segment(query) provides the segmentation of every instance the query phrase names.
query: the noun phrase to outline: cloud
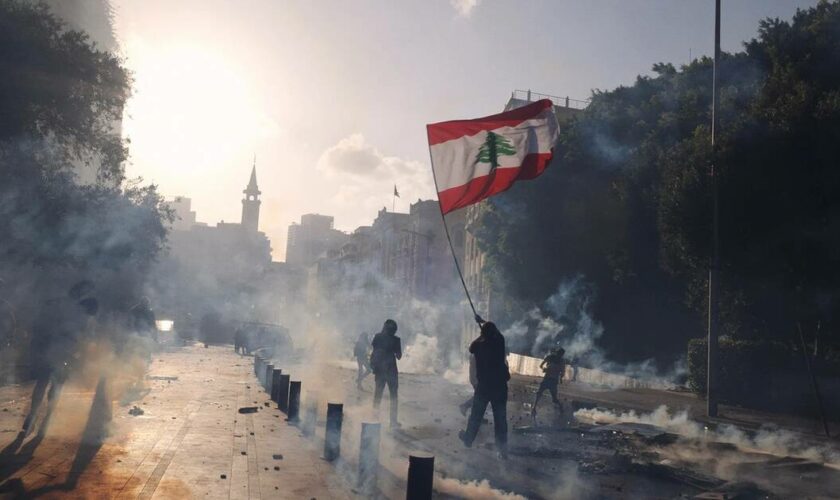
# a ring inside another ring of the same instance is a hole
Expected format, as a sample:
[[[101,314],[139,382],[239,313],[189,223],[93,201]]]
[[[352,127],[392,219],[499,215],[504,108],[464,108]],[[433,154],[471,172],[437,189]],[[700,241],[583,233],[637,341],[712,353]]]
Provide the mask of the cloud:
[[[450,0],[451,6],[455,9],[459,16],[464,17],[470,17],[474,9],[480,4],[482,0]]]
[[[375,148],[365,143],[364,135],[356,133],[342,139],[335,145],[327,149],[321,156],[318,162],[319,169],[328,173],[348,174],[358,176],[375,176],[383,174],[387,168],[385,164],[386,158]]]
[[[354,133],[340,140],[323,152],[317,162],[317,168],[325,177],[333,187],[333,193],[328,200],[327,208],[341,211],[341,218],[356,223],[370,224],[377,210],[386,204],[389,208],[394,184],[398,187],[401,197],[397,207],[398,211],[407,211],[407,203],[421,199],[435,199],[435,192],[431,170],[428,164],[419,161],[387,155],[374,146],[366,142],[365,137],[360,133]]]

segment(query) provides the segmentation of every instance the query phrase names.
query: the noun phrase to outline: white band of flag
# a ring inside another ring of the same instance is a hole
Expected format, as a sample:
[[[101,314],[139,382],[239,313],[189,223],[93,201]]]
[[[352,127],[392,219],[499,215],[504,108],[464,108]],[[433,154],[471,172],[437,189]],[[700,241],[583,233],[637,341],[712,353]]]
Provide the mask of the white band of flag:
[[[434,172],[441,208],[444,214],[479,201],[508,189],[517,180],[532,179],[543,172],[552,156],[552,151],[558,135],[558,127],[551,101],[542,100],[508,112],[473,120],[460,120],[428,125],[427,129]]]

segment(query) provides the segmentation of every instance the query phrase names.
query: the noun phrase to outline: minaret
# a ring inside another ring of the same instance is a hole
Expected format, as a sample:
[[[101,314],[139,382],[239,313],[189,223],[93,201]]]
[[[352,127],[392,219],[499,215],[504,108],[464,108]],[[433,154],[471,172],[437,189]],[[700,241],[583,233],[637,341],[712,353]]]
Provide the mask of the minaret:
[[[250,177],[249,183],[244,191],[245,197],[242,201],[243,206],[242,211],[241,225],[246,231],[253,232],[257,232],[258,230],[260,203],[259,196],[261,193],[257,185],[255,159],[254,157],[254,163]]]

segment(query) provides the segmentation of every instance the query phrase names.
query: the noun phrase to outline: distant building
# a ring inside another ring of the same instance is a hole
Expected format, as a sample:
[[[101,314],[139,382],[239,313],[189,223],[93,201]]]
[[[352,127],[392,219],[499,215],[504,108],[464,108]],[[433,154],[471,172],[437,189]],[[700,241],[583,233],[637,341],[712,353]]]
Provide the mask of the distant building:
[[[169,253],[158,267],[156,279],[158,289],[163,291],[159,307],[173,315],[197,318],[211,310],[230,318],[276,321],[277,312],[265,301],[266,294],[274,293],[280,282],[298,280],[297,276],[272,265],[270,240],[258,229],[260,204],[255,167],[253,167],[248,185],[245,189],[240,223],[220,222],[214,226],[198,223],[189,198],[179,197],[167,203],[175,211],[176,219],[173,223],[168,239]]]
[[[302,216],[299,224],[294,223],[289,227],[287,235],[286,263],[293,265],[308,267],[315,263],[318,259],[326,255],[328,251],[338,249],[347,239],[347,235],[333,228],[334,217],[316,214],[307,214]]]
[[[402,228],[397,261],[398,269],[396,275],[403,286],[407,296],[427,300],[440,296],[442,292],[451,290],[458,281],[452,255],[441,219],[439,204],[437,200],[419,200],[415,203],[411,204],[406,227]],[[459,210],[449,215],[447,220],[456,256],[462,263],[465,237],[464,224],[464,210]]]
[[[405,280],[405,276],[401,276],[397,273],[405,268],[399,264],[400,254],[400,240],[403,233],[409,226],[409,214],[403,213],[389,212],[384,207],[378,214],[371,227],[371,233],[377,244],[376,266],[382,276],[396,282],[401,282]]]
[[[242,201],[242,207],[241,224],[243,228],[250,232],[258,232],[260,207],[261,201],[258,199],[261,192],[258,188],[257,183],[255,165],[253,165],[249,183],[243,193],[245,197]]]
[[[196,212],[191,210],[191,199],[184,197],[175,197],[173,200],[165,202],[166,207],[173,211],[174,219],[170,228],[175,231],[187,231],[196,225]]]

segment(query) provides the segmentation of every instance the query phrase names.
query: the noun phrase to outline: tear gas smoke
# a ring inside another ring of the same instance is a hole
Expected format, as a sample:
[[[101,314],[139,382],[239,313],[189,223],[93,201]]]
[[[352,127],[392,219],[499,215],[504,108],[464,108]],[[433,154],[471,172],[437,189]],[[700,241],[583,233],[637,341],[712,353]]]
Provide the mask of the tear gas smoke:
[[[450,495],[460,498],[478,498],[490,500],[527,500],[523,496],[513,493],[498,490],[491,487],[488,480],[474,481],[463,481],[452,478],[446,478],[437,476],[434,480],[436,490],[443,494]]]
[[[732,444],[743,451],[757,452],[784,457],[788,456],[804,458],[818,462],[840,466],[840,453],[826,446],[819,446],[808,443],[800,436],[793,432],[766,427],[761,429],[752,435],[732,425],[724,424],[713,430],[691,419],[686,411],[672,413],[667,406],[663,405],[650,413],[638,413],[634,411],[618,412],[601,409],[580,409],[573,414],[576,419],[600,424],[609,424],[623,422],[648,424],[658,427],[687,439],[698,440],[705,443],[715,442]]]
[[[655,362],[651,359],[636,363],[620,364],[608,360],[604,351],[597,343],[605,331],[602,324],[594,318],[591,308],[595,292],[592,285],[586,281],[581,274],[560,283],[556,292],[546,299],[540,307],[535,307],[525,313],[523,317],[513,323],[503,332],[512,348],[527,348],[531,356],[542,357],[556,345],[565,348],[565,357],[578,366],[595,368],[603,371],[640,379],[657,381],[666,386],[670,385],[687,373],[687,367],[684,359],[677,360],[672,367],[663,373],[659,373]]]

